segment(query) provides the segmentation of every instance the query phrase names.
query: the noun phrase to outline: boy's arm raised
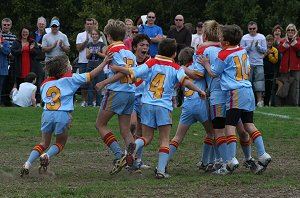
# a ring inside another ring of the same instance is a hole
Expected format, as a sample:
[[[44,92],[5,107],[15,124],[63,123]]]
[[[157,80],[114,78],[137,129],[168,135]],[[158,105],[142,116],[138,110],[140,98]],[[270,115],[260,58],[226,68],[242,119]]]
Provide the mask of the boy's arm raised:
[[[109,61],[112,60],[113,56],[113,53],[108,53],[110,54],[107,54],[105,58],[101,64],[90,72],[90,78],[92,79],[96,77],[102,70],[106,64],[108,64]]]

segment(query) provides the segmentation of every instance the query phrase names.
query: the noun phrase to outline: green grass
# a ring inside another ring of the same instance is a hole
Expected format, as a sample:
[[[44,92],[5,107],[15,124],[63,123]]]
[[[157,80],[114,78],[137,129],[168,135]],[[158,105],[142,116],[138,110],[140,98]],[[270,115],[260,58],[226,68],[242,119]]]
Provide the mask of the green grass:
[[[76,107],[73,115],[74,119],[68,142],[62,153],[51,159],[48,175],[38,175],[38,162],[34,163],[29,176],[25,178],[19,178],[19,169],[27,158],[33,146],[40,142],[40,124],[42,109],[24,108],[0,108],[0,193],[0,197],[214,197],[300,197],[300,191],[300,132],[300,108],[259,108],[254,117],[256,125],[263,134],[266,149],[272,156],[273,160],[264,175],[254,175],[241,166],[234,174],[223,177],[214,176],[200,171],[195,166],[200,159],[204,130],[199,122],[191,127],[187,136],[175,154],[169,165],[170,179],[158,180],[154,178],[153,169],[157,164],[158,135],[155,131],[155,138],[151,145],[145,148],[144,159],[152,168],[138,175],[130,175],[125,169],[113,176],[108,175],[112,165],[113,156],[110,151],[100,138],[94,127],[98,109],[94,108],[84,108]],[[110,124],[111,128],[119,141],[123,144],[118,131],[117,117],[114,117]],[[179,107],[174,111],[172,137],[175,133],[181,111]],[[239,145],[236,153],[241,164],[243,160],[242,153]],[[276,117],[272,114],[285,115],[289,117]],[[256,157],[255,149],[253,145],[253,156]]]

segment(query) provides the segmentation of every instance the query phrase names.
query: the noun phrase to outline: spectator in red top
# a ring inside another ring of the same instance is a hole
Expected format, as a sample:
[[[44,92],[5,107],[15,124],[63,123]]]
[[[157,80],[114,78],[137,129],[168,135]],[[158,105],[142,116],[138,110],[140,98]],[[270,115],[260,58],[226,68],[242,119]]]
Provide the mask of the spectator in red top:
[[[34,58],[37,53],[38,46],[34,40],[35,39],[33,39],[29,37],[30,33],[28,28],[24,26],[24,27],[21,28],[17,39],[13,42],[11,50],[12,53],[15,58],[15,69],[16,83],[18,88],[21,83],[23,83],[25,78],[29,72],[32,72],[37,73],[36,69],[35,58]]]
[[[282,54],[282,57],[279,70],[280,76],[279,80],[282,84],[279,83],[279,88],[276,94],[285,100],[283,104],[295,106],[299,105],[299,92],[300,70],[300,59],[297,55],[297,51],[299,54],[300,48],[300,39],[298,35],[298,32],[294,24],[289,24],[286,28],[286,37],[282,40],[280,42],[278,47],[278,51]],[[286,85],[289,84],[289,86]]]
[[[124,41],[124,45],[130,49],[128,50],[132,50],[132,43],[133,39],[139,32],[138,27],[136,26],[132,26],[131,30],[131,34],[130,37],[129,37],[125,40]]]

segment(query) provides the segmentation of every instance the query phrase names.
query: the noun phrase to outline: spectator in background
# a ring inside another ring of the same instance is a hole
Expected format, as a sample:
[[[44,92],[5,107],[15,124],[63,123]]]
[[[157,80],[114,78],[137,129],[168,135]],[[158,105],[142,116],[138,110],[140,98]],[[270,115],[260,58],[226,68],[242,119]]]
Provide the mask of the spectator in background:
[[[192,39],[191,46],[195,49],[193,50],[197,51],[199,45],[203,43],[203,29],[202,31],[203,24],[202,22],[198,22],[196,26],[196,34],[194,34],[192,35]]]
[[[26,77],[29,72],[35,72],[36,74],[36,66],[35,55],[36,57],[38,47],[34,40],[35,39],[30,38],[29,34],[30,36],[29,28],[25,26],[22,26],[19,32],[18,39],[16,39],[13,43],[11,50],[12,53],[15,58],[15,67],[16,85],[19,89],[19,85],[24,82],[25,77]]]
[[[10,53],[11,50],[10,49],[9,42],[5,40],[2,36],[2,31],[0,28],[0,106],[2,103],[2,94],[5,87],[5,79],[7,78],[8,74],[8,61],[7,57]]]
[[[105,56],[104,52],[103,54],[103,49],[105,46],[103,42],[99,41],[100,35],[100,31],[95,29],[91,31],[92,42],[87,43],[86,57],[88,60],[87,69],[88,67],[87,72],[89,72],[96,68],[97,66],[101,64]],[[105,78],[103,69],[99,74],[95,76],[95,77],[88,85],[88,106],[92,106],[97,107],[95,106],[100,106],[101,99],[101,95],[100,92],[96,92],[95,87],[95,85],[99,82],[104,80]]]
[[[45,29],[46,27],[46,19],[42,16],[37,19],[37,29],[32,35],[32,37],[35,41],[38,47],[36,49],[36,57],[35,55],[37,82],[36,81],[37,89],[37,93],[36,98],[37,106],[40,106],[41,97],[40,96],[40,86],[43,81],[44,81],[45,77],[45,73],[43,67],[44,67],[42,63],[45,59],[45,54],[42,50],[42,41],[43,37],[46,33]]]
[[[133,39],[138,33],[138,27],[134,26],[132,26],[131,33],[130,37],[125,40],[124,41],[124,45],[130,49],[131,51],[132,49],[132,43]]]
[[[299,92],[300,70],[300,59],[299,55],[300,47],[300,39],[298,35],[298,32],[294,24],[289,24],[286,28],[286,34],[285,38],[281,40],[277,50],[282,54],[282,57],[279,70],[280,74],[279,82],[280,82],[278,90],[276,94],[278,97],[275,98],[279,101],[279,105],[285,104],[295,106],[299,105]]]
[[[177,46],[177,54],[175,59],[177,60],[178,55],[179,53],[183,48],[191,46],[192,34],[184,25],[184,17],[181,15],[177,15],[174,20],[175,25],[175,29],[172,29],[168,32],[167,37],[167,38],[171,38],[176,40]]]
[[[107,40],[105,34],[101,31],[99,30],[99,23],[98,22],[96,19],[92,18],[92,19],[94,22],[94,29],[98,30],[100,31],[100,36],[99,41],[103,42],[106,47],[108,45]]]
[[[264,104],[262,94],[265,90],[265,81],[264,77],[263,56],[267,51],[266,39],[264,35],[257,33],[258,30],[257,23],[251,20],[248,24],[248,28],[249,34],[244,35],[240,43],[240,46],[246,49],[247,53],[248,54],[251,67],[251,71],[250,73],[249,80],[252,82],[254,91],[256,96],[257,104],[258,107],[262,107]]]
[[[12,54],[11,53],[7,56],[8,62],[8,75],[4,81],[4,85],[2,93],[3,94],[2,101],[5,105],[9,105],[11,104],[9,96],[9,94],[15,82],[15,78],[14,73],[15,75],[14,67],[15,69],[14,62],[14,58]],[[12,20],[9,18],[3,18],[1,22],[2,30],[2,36],[9,44],[10,49],[12,45],[14,40],[16,39],[16,36],[15,35],[11,33],[12,24]]]
[[[23,83],[21,83],[19,89],[16,88],[16,87],[12,89],[11,94],[11,98],[14,105],[21,107],[27,107],[31,106],[36,107],[36,97],[35,99],[37,87],[34,85],[36,82],[37,77],[35,73],[31,72],[26,75],[26,76]]]
[[[93,41],[93,39],[91,37],[91,33],[94,28],[94,20],[90,18],[87,18],[84,25],[85,31],[78,34],[76,40],[76,48],[79,53],[78,65],[79,69],[79,73],[86,73],[88,70],[87,63],[88,65],[87,52],[87,47],[88,43]],[[85,84],[81,86],[81,90],[82,100],[81,106],[84,107],[87,105],[87,88],[88,88],[87,84]],[[98,40],[100,38],[99,36]]]
[[[59,32],[60,27],[60,23],[59,20],[55,19],[53,20],[52,20],[50,24],[51,32],[46,34],[43,38],[42,41],[42,50],[45,54],[45,61],[49,60],[54,57],[59,55],[63,55],[70,52],[70,45],[68,39],[68,37],[60,31]]]
[[[126,32],[124,40],[125,40],[130,37],[131,37],[131,33],[133,25],[133,21],[131,19],[127,18],[125,19],[126,31]]]
[[[279,25],[278,24],[274,26],[272,30],[272,31],[274,38],[274,42],[273,46],[276,48],[278,48],[278,46],[281,40],[282,40],[283,32],[283,28]]]
[[[278,51],[274,46],[273,48],[274,41],[274,37],[270,34],[266,36],[267,46],[267,51],[264,55],[264,64],[265,84],[264,104],[264,106],[270,106],[271,102],[271,100],[269,100],[274,98],[275,80],[277,67],[278,57]]]
[[[154,12],[150,11],[147,15],[147,21],[145,25],[143,24],[140,25],[139,29],[139,33],[148,35],[151,41],[149,52],[150,56],[153,57],[158,54],[158,44],[161,40],[163,37],[163,33],[162,28],[154,24],[156,19],[156,16]]]

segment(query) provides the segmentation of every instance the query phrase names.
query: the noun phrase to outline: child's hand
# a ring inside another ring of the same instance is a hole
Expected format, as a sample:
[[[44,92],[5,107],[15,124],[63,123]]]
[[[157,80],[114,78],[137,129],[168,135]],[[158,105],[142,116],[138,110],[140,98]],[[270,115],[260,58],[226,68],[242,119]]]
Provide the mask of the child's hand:
[[[116,73],[119,72],[119,66],[118,66],[114,64],[112,65],[110,65],[110,70],[111,68],[112,72]]]
[[[95,87],[96,91],[100,92],[105,86],[105,85],[103,81],[100,82],[95,85]]]
[[[198,91],[198,95],[199,95],[201,99],[206,99],[206,93],[203,91],[201,89],[199,93]]]
[[[209,64],[209,58],[205,57],[202,57],[199,61],[200,64],[204,66],[208,64]]]
[[[104,64],[108,64],[113,58],[113,53],[111,52],[109,53],[105,56],[105,57],[103,61]]]

